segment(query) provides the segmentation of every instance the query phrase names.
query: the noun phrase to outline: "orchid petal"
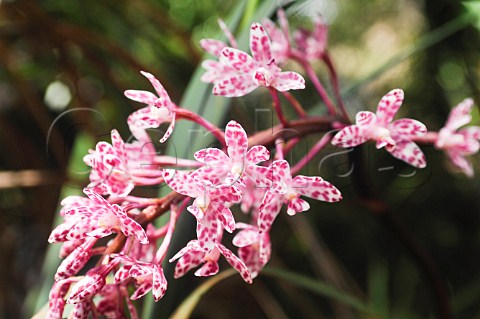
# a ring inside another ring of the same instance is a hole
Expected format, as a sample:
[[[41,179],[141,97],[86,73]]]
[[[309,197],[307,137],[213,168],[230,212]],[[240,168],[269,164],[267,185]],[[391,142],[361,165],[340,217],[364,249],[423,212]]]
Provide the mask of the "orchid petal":
[[[134,101],[143,103],[149,105],[154,105],[158,97],[156,96],[152,93],[147,91],[139,90],[126,90],[125,92],[124,90],[124,95],[128,98]]]
[[[219,61],[229,66],[242,73],[248,74],[254,70],[257,64],[257,63],[251,56],[244,52],[240,50],[229,47],[225,47],[221,52],[219,59]]]
[[[357,125],[351,125],[346,127],[337,133],[333,138],[331,142],[334,145],[345,148],[354,147],[363,143],[369,140],[365,133],[364,129]]]
[[[305,89],[305,79],[299,74],[295,72],[291,71],[284,72],[280,72],[276,74],[272,86],[280,92],[284,92],[290,90]]]
[[[254,59],[264,65],[269,64],[272,60],[271,43],[269,38],[264,28],[261,24],[257,23],[252,23],[250,30],[250,48]]]
[[[418,168],[422,168],[426,167],[426,161],[425,156],[421,150],[418,145],[411,141],[401,141],[397,142],[395,148],[392,150],[387,149],[394,157],[403,161],[413,166]]]
[[[383,96],[378,105],[377,112],[376,111],[377,119],[377,124],[385,126],[390,123],[393,118],[402,104],[404,99],[404,95],[403,90],[399,89],[394,89]]]
[[[254,90],[257,86],[254,82],[251,76],[247,74],[233,74],[218,80],[215,84],[213,88],[213,94],[219,96],[232,97],[236,97],[243,96],[249,93]]]
[[[337,202],[341,200],[342,196],[339,190],[335,186],[319,177],[315,177],[298,175],[293,178],[292,187],[296,192],[300,194],[314,199],[323,201],[328,202]]]

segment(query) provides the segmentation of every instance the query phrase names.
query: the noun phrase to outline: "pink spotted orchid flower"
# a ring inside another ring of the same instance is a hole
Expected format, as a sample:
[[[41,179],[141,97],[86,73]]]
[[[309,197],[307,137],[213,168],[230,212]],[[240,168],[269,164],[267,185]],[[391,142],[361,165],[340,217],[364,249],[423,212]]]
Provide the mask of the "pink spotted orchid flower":
[[[426,160],[423,153],[416,143],[412,141],[412,138],[424,136],[427,130],[424,124],[416,120],[405,118],[391,122],[403,102],[404,94],[401,89],[394,89],[385,95],[379,102],[377,112],[373,113],[368,111],[363,111],[356,114],[356,124],[348,126],[344,128],[334,136],[331,144],[342,147],[354,147],[369,140],[375,141],[377,149],[384,147],[392,156],[418,168],[424,168],[426,165]]]
[[[158,128],[162,123],[169,122],[170,124],[160,142],[165,142],[173,131],[175,124],[175,111],[177,107],[171,100],[168,94],[157,78],[148,72],[141,71],[142,74],[150,81],[158,96],[156,96],[151,92],[140,90],[126,90],[124,93],[126,97],[132,100],[149,105],[131,114],[128,118],[127,122],[132,133],[138,140],[142,141],[146,139],[147,137],[145,130],[149,128]]]
[[[305,81],[302,76],[295,72],[284,72],[277,66],[272,53],[271,42],[266,31],[262,25],[258,23],[254,23],[251,27],[250,32],[250,47],[252,56],[240,50],[234,48],[228,47],[223,48],[219,58],[220,62],[236,71],[235,73],[227,72],[227,74],[214,82],[213,94],[228,97],[236,97],[245,95],[249,93],[259,86],[271,87],[283,92],[289,90],[305,88]]]
[[[236,72],[235,68],[227,65],[217,60],[207,59],[202,62],[202,67],[207,71],[201,76],[201,81],[208,83],[214,83],[221,78],[225,77],[229,74],[233,76]],[[226,47],[228,47],[227,43],[214,39],[207,38],[200,40],[200,45],[205,51],[218,58],[220,57],[222,50]],[[237,48],[237,43],[234,37],[226,25],[223,21],[219,19],[218,22],[220,26],[228,40],[231,48]]]
[[[111,195],[115,197],[125,197],[138,185],[152,185],[162,181],[162,173],[158,170],[158,166],[162,164],[173,164],[177,162],[181,164],[191,165],[190,161],[186,161],[181,159],[173,159],[167,156],[156,156],[154,146],[147,135],[143,141],[134,141],[131,143],[125,143],[116,129],[111,131],[111,135],[112,145],[104,141],[97,143],[95,150],[89,150],[89,154],[84,157],[84,162],[92,168],[89,176],[90,180],[88,187],[103,195]]]
[[[197,234],[200,245],[204,250],[211,250],[217,237],[218,222],[220,222],[224,229],[231,233],[235,230],[235,221],[232,213],[229,207],[231,203],[238,203],[241,198],[241,193],[235,186],[215,186],[209,181],[199,177],[195,172],[190,174],[182,171],[169,170],[165,170],[164,173],[165,182],[175,191],[183,195],[194,198],[193,204],[186,209],[195,216],[197,220]]]
[[[107,284],[99,291],[98,295],[102,298],[96,303],[96,310],[102,318],[123,318],[140,319],[137,312],[131,301],[128,297],[128,293],[125,287],[121,285],[113,284]],[[124,306],[126,302],[127,307]]]
[[[315,177],[299,175],[291,177],[290,167],[287,161],[283,160],[276,160],[271,165],[273,180],[273,186],[267,192],[259,209],[258,223],[258,227],[261,232],[268,231],[276,217],[280,211],[283,204],[288,203],[287,212],[290,216],[308,210],[311,206],[305,201],[299,197],[303,195],[315,199],[327,202],[337,202],[341,200],[342,196],[339,190],[329,182],[325,181],[320,177]]]
[[[269,160],[270,154],[268,150],[265,146],[259,145],[254,146],[248,149],[248,138],[246,132],[240,124],[232,120],[227,125],[225,131],[225,140],[227,147],[227,155],[222,150],[215,148],[208,148],[197,151],[194,155],[195,159],[205,165],[197,171],[199,175],[209,180],[215,185],[220,184],[233,185],[237,182],[243,185],[245,178],[249,179],[255,183],[258,187],[266,187],[270,185],[270,181],[268,178],[268,168],[256,164]]]
[[[270,258],[271,252],[271,245],[269,233],[268,231],[260,232],[257,226],[244,223],[237,223],[236,228],[241,230],[234,236],[232,243],[238,248],[238,255],[248,268],[252,278],[254,279],[258,275]]]
[[[314,26],[311,31],[303,28],[296,30],[293,35],[294,40],[296,44],[297,49],[306,60],[311,61],[319,59],[323,57],[326,51],[327,43],[328,29],[327,25],[322,17],[319,16],[314,19]]]
[[[109,263],[89,270],[85,276],[81,279],[71,288],[70,293],[67,299],[67,303],[72,304],[77,304],[89,301],[105,286],[106,282],[106,278],[109,273],[118,265],[118,261],[113,260]]]
[[[97,143],[95,150],[89,150],[89,154],[84,157],[84,162],[92,168],[90,174],[90,183],[88,187],[103,195],[125,196],[129,194],[134,187],[133,181],[127,165],[127,158],[125,148],[125,144],[120,135],[116,130],[112,130],[111,135],[112,145],[104,141]]]
[[[161,265],[153,262],[151,263],[139,261],[124,255],[117,257],[121,262],[125,264],[115,275],[115,282],[119,283],[129,278],[134,278],[137,288],[131,297],[132,301],[142,297],[150,291],[152,291],[155,301],[160,300],[164,295],[167,289],[167,282]]]
[[[87,237],[101,238],[109,235],[115,232],[121,232],[126,236],[134,236],[143,244],[148,244],[148,239],[146,234],[142,227],[135,221],[127,215],[123,208],[116,204],[111,204],[96,192],[91,189],[85,188],[84,192],[90,200],[87,206],[75,206],[64,213],[66,217],[65,222],[56,227],[50,236],[49,242],[52,242],[83,239]]]
[[[192,240],[174,256],[170,260],[171,263],[178,259],[178,261],[175,267],[174,277],[179,278],[186,274],[190,270],[201,265],[202,265],[195,273],[196,276],[211,276],[217,274],[219,270],[218,262],[220,255],[223,255],[231,266],[239,272],[245,282],[252,283],[252,277],[247,267],[242,260],[219,242],[215,240],[215,245],[210,251],[206,252],[201,246],[198,240]]]
[[[480,126],[471,126],[460,129],[459,128],[469,123],[472,119],[471,114],[472,108],[474,103],[472,99],[468,98],[461,102],[456,107],[452,109],[445,125],[438,133],[438,137],[434,145],[438,149],[444,150],[447,155],[453,164],[463,171],[468,177],[473,177],[474,173],[472,165],[466,158],[466,156],[471,155],[479,151],[480,147]]]

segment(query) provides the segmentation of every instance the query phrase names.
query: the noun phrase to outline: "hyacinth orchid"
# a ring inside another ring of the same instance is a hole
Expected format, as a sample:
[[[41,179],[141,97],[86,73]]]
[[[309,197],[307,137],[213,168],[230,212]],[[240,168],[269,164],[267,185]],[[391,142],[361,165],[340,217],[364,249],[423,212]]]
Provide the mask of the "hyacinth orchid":
[[[234,236],[232,242],[238,249],[238,257],[245,263],[253,279],[258,276],[258,275],[270,258],[271,252],[271,245],[269,233],[268,231],[260,232],[257,226],[244,223],[237,223],[236,228],[241,230]]]
[[[268,178],[268,168],[256,164],[269,160],[270,154],[268,150],[265,146],[259,145],[254,146],[248,149],[248,140],[247,135],[242,126],[238,123],[234,121],[230,121],[227,125],[225,131],[225,140],[227,147],[227,155],[222,150],[215,148],[209,148],[198,151],[193,156],[205,166],[198,170],[198,173],[204,177],[208,176],[208,180],[215,184],[233,185],[238,182],[244,185],[244,178],[252,180],[258,187],[267,187],[271,184]]]
[[[89,270],[86,275],[77,282],[72,288],[67,299],[67,303],[71,304],[75,304],[82,303],[89,301],[105,286],[106,282],[106,276],[118,265],[118,261],[113,260],[106,265],[99,266],[95,268]]]
[[[319,177],[315,177],[299,175],[292,178],[288,162],[284,160],[276,160],[271,165],[273,179],[273,187],[267,191],[259,209],[258,223],[258,227],[261,232],[268,231],[279,212],[284,202],[288,204],[287,213],[291,215],[308,210],[310,206],[306,201],[300,198],[301,195],[327,202],[336,202],[341,200],[342,196],[340,192],[335,186]]]
[[[356,114],[356,124],[345,127],[335,135],[332,141],[334,145],[347,148],[359,145],[369,140],[375,141],[377,149],[384,147],[393,156],[417,168],[424,168],[426,165],[426,160],[423,153],[416,143],[412,141],[413,138],[424,136],[427,130],[424,124],[416,120],[405,118],[391,122],[393,118],[402,104],[404,97],[403,91],[399,89],[395,89],[386,94],[379,102],[377,112],[373,113],[368,111],[363,111]]]
[[[151,92],[140,90],[126,90],[124,93],[126,97],[132,100],[149,105],[131,114],[127,121],[130,129],[135,138],[141,141],[145,140],[147,136],[145,129],[152,128],[158,128],[162,123],[169,122],[170,124],[160,142],[165,142],[173,131],[175,124],[175,110],[177,107],[171,100],[167,92],[155,76],[147,72],[141,71],[142,74],[150,81],[158,96],[156,96]]]
[[[151,290],[155,301],[160,300],[164,295],[167,289],[167,282],[161,265],[154,262],[142,262],[121,254],[118,258],[121,262],[125,264],[115,275],[115,282],[119,283],[129,278],[133,278],[138,287],[132,295],[130,299],[135,300],[141,298]]]
[[[299,29],[294,32],[293,37],[297,47],[297,50],[302,53],[302,55],[306,60],[311,61],[321,59],[325,54],[327,45],[328,29],[327,25],[322,17],[317,16],[314,21],[314,26],[312,31],[302,28]]]
[[[115,232],[121,232],[126,236],[135,236],[143,245],[149,242],[146,234],[142,227],[135,221],[127,215],[123,208],[116,204],[111,204],[101,196],[91,189],[85,188],[84,192],[90,200],[89,206],[76,206],[65,212],[67,217],[65,223],[67,227],[63,224],[57,226],[50,236],[49,241],[52,242],[81,239],[88,237],[101,238],[109,235]]]
[[[225,76],[216,79],[214,82],[213,94],[228,97],[236,97],[245,95],[249,93],[259,86],[272,87],[279,91],[284,91],[305,88],[305,82],[302,76],[295,72],[288,71],[284,72],[277,66],[272,54],[271,42],[266,31],[262,25],[258,23],[253,23],[250,29],[250,47],[252,56],[238,49],[230,47],[226,47],[222,49],[219,59],[222,64],[228,67],[228,71]],[[220,74],[226,70],[218,70],[217,74]],[[213,66],[209,66],[211,72]]]
[[[125,90],[125,97],[148,105],[131,114],[127,122],[136,141],[125,143],[115,129],[111,134],[112,143],[100,142],[83,160],[91,167],[90,184],[83,190],[87,197],[71,196],[63,200],[60,214],[65,220],[50,233],[49,242],[62,242],[60,256],[65,258],[58,268],[50,295],[47,319],[62,318],[66,303],[73,304],[70,318],[87,318],[92,312],[94,316],[139,318],[131,300],[139,299],[151,291],[155,301],[160,300],[167,292],[167,280],[161,265],[169,250],[178,215],[185,207],[196,219],[196,231],[192,232],[192,239],[168,261],[176,262],[174,278],[181,277],[196,267],[195,276],[211,276],[218,273],[221,255],[249,283],[258,276],[272,254],[270,230],[285,203],[288,216],[309,210],[311,205],[302,197],[333,203],[343,199],[340,190],[318,176],[296,175],[330,141],[338,147],[353,147],[374,140],[377,148],[384,148],[395,157],[415,167],[422,168],[426,166],[425,156],[415,142],[429,143],[446,152],[451,161],[468,176],[473,176],[473,169],[466,157],[480,150],[480,126],[462,127],[470,122],[473,100],[467,99],[453,109],[444,127],[438,132],[427,133],[424,123],[408,118],[393,120],[404,99],[403,90],[393,89],[380,100],[376,113],[365,111],[359,112],[353,126],[342,103],[334,68],[326,51],[327,28],[321,17],[316,20],[312,31],[300,29],[292,33],[294,42],[290,43],[289,27],[284,12],[279,10],[279,28],[269,19],[262,24],[253,23],[250,28],[250,55],[238,49],[236,40],[223,22],[219,21],[229,43],[206,38],[200,42],[202,48],[219,59],[203,61],[206,71],[201,80],[214,84],[213,94],[228,97],[244,96],[260,86],[269,88],[280,124],[249,136],[238,122],[229,119],[224,132],[199,114],[174,104],[160,82],[151,73],[141,72],[150,82],[156,93],[138,90]],[[146,130],[169,122],[169,127],[159,142],[165,142],[172,132],[176,121],[182,119],[198,124],[213,134],[221,148],[191,149],[195,159],[178,159],[172,156],[158,156]],[[309,78],[325,104],[328,116],[311,116],[303,108],[300,101],[285,91],[305,88],[305,79],[296,72],[284,72],[278,67],[289,59],[295,60]],[[301,160],[291,164],[283,157],[310,133],[325,133]],[[336,105],[328,96],[310,62],[321,59],[328,67],[336,96]],[[167,185],[174,191],[163,197],[144,198],[130,195],[136,186]],[[94,255],[101,255],[96,266],[84,275],[79,275]],[[157,228],[152,225],[157,218],[170,212],[170,223]],[[281,110],[285,101],[294,107],[296,119]],[[232,234],[230,243],[238,248],[237,255],[227,248],[225,231]],[[240,217],[250,222],[236,222],[234,213],[237,203],[244,214]],[[326,131],[341,128],[333,138]],[[285,92],[282,101],[277,91]],[[269,154],[275,149],[273,159]],[[111,235],[111,240],[101,239]]]
[[[177,278],[184,276],[189,270],[202,265],[195,273],[196,276],[212,276],[219,272],[218,260],[221,254],[223,255],[231,266],[237,270],[246,283],[252,283],[252,277],[247,267],[241,259],[236,256],[228,249],[216,240],[213,248],[207,252],[202,248],[198,240],[192,240],[174,256],[169,260],[172,262],[178,259],[175,269],[174,277]]]
[[[477,153],[480,148],[480,126],[471,126],[461,129],[459,128],[469,123],[472,119],[471,112],[474,103],[472,99],[467,98],[452,109],[445,125],[438,133],[438,137],[434,145],[438,149],[444,150],[447,155],[453,164],[463,171],[468,177],[473,177],[474,173],[472,165],[465,157]]]
[[[112,130],[111,135],[112,143],[111,145],[105,142],[101,142],[97,143],[95,150],[90,150],[89,154],[84,157],[84,161],[88,166],[92,167],[90,174],[90,183],[88,187],[93,189],[98,193],[105,195],[109,194],[117,196],[125,196],[129,194],[134,187],[133,181],[127,166],[127,158],[125,148],[125,144],[120,135],[116,130]]]

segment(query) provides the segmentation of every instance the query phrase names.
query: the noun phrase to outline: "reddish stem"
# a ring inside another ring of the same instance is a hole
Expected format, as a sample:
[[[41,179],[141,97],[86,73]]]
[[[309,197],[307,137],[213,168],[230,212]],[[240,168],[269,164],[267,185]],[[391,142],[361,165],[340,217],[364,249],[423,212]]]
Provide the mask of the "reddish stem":
[[[278,92],[275,88],[269,87],[268,88],[272,97],[273,103],[273,105],[272,103],[274,109],[277,114],[279,120],[283,127],[288,127],[288,121],[285,117],[281,108],[281,103],[279,97]]]
[[[204,118],[197,114],[187,109],[179,107],[179,108],[175,109],[175,114],[176,112],[177,119],[184,119],[189,120],[196,123],[205,128],[208,132],[212,133],[219,142],[224,146],[226,146],[224,132],[216,126]]]
[[[323,60],[325,63],[329,71],[333,89],[334,89],[338,107],[339,107],[340,111],[345,122],[350,123],[351,123],[351,121],[347,112],[340,93],[339,82],[338,78],[333,62],[330,57],[327,51],[323,56]]]
[[[308,116],[307,112],[306,112],[296,98],[291,94],[287,91],[283,92],[282,92],[284,96],[293,107],[297,114],[300,118],[304,118]]]
[[[327,143],[332,139],[330,132],[327,132],[309,151],[308,153],[293,166],[291,170],[291,174],[294,175],[298,173],[320,150],[324,148]]]
[[[292,50],[290,54],[293,59],[300,63],[305,70],[312,83],[315,87],[319,95],[324,102],[327,108],[328,113],[332,116],[336,116],[336,110],[335,106],[329,97],[327,92],[321,83],[311,65],[301,54],[297,52]]]

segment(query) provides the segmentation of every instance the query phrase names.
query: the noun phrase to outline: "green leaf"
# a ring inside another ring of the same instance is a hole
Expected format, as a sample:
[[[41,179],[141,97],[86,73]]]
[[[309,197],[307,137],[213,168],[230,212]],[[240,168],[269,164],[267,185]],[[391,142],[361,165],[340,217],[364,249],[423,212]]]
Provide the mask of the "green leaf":
[[[185,319],[190,318],[193,311],[203,295],[207,292],[215,285],[221,281],[231,276],[237,272],[233,269],[229,269],[220,273],[209,279],[201,285],[194,290],[182,303],[177,309],[170,319]]]
[[[479,31],[480,29],[480,1],[476,0],[474,1],[467,1],[462,3],[465,8],[466,8],[467,12],[471,15],[472,19],[472,23]]]
[[[372,309],[383,317],[388,318],[389,302],[388,282],[389,278],[388,268],[386,264],[380,260],[374,260],[370,262],[368,280],[368,293],[371,306]]]
[[[355,297],[350,295],[347,293],[339,290],[325,283],[309,277],[281,269],[267,267],[262,272],[262,274],[271,276],[288,281],[295,286],[303,288],[318,294],[332,299],[336,301],[352,307],[353,309],[373,316],[376,318],[380,318],[379,314],[374,311],[369,305]]]

